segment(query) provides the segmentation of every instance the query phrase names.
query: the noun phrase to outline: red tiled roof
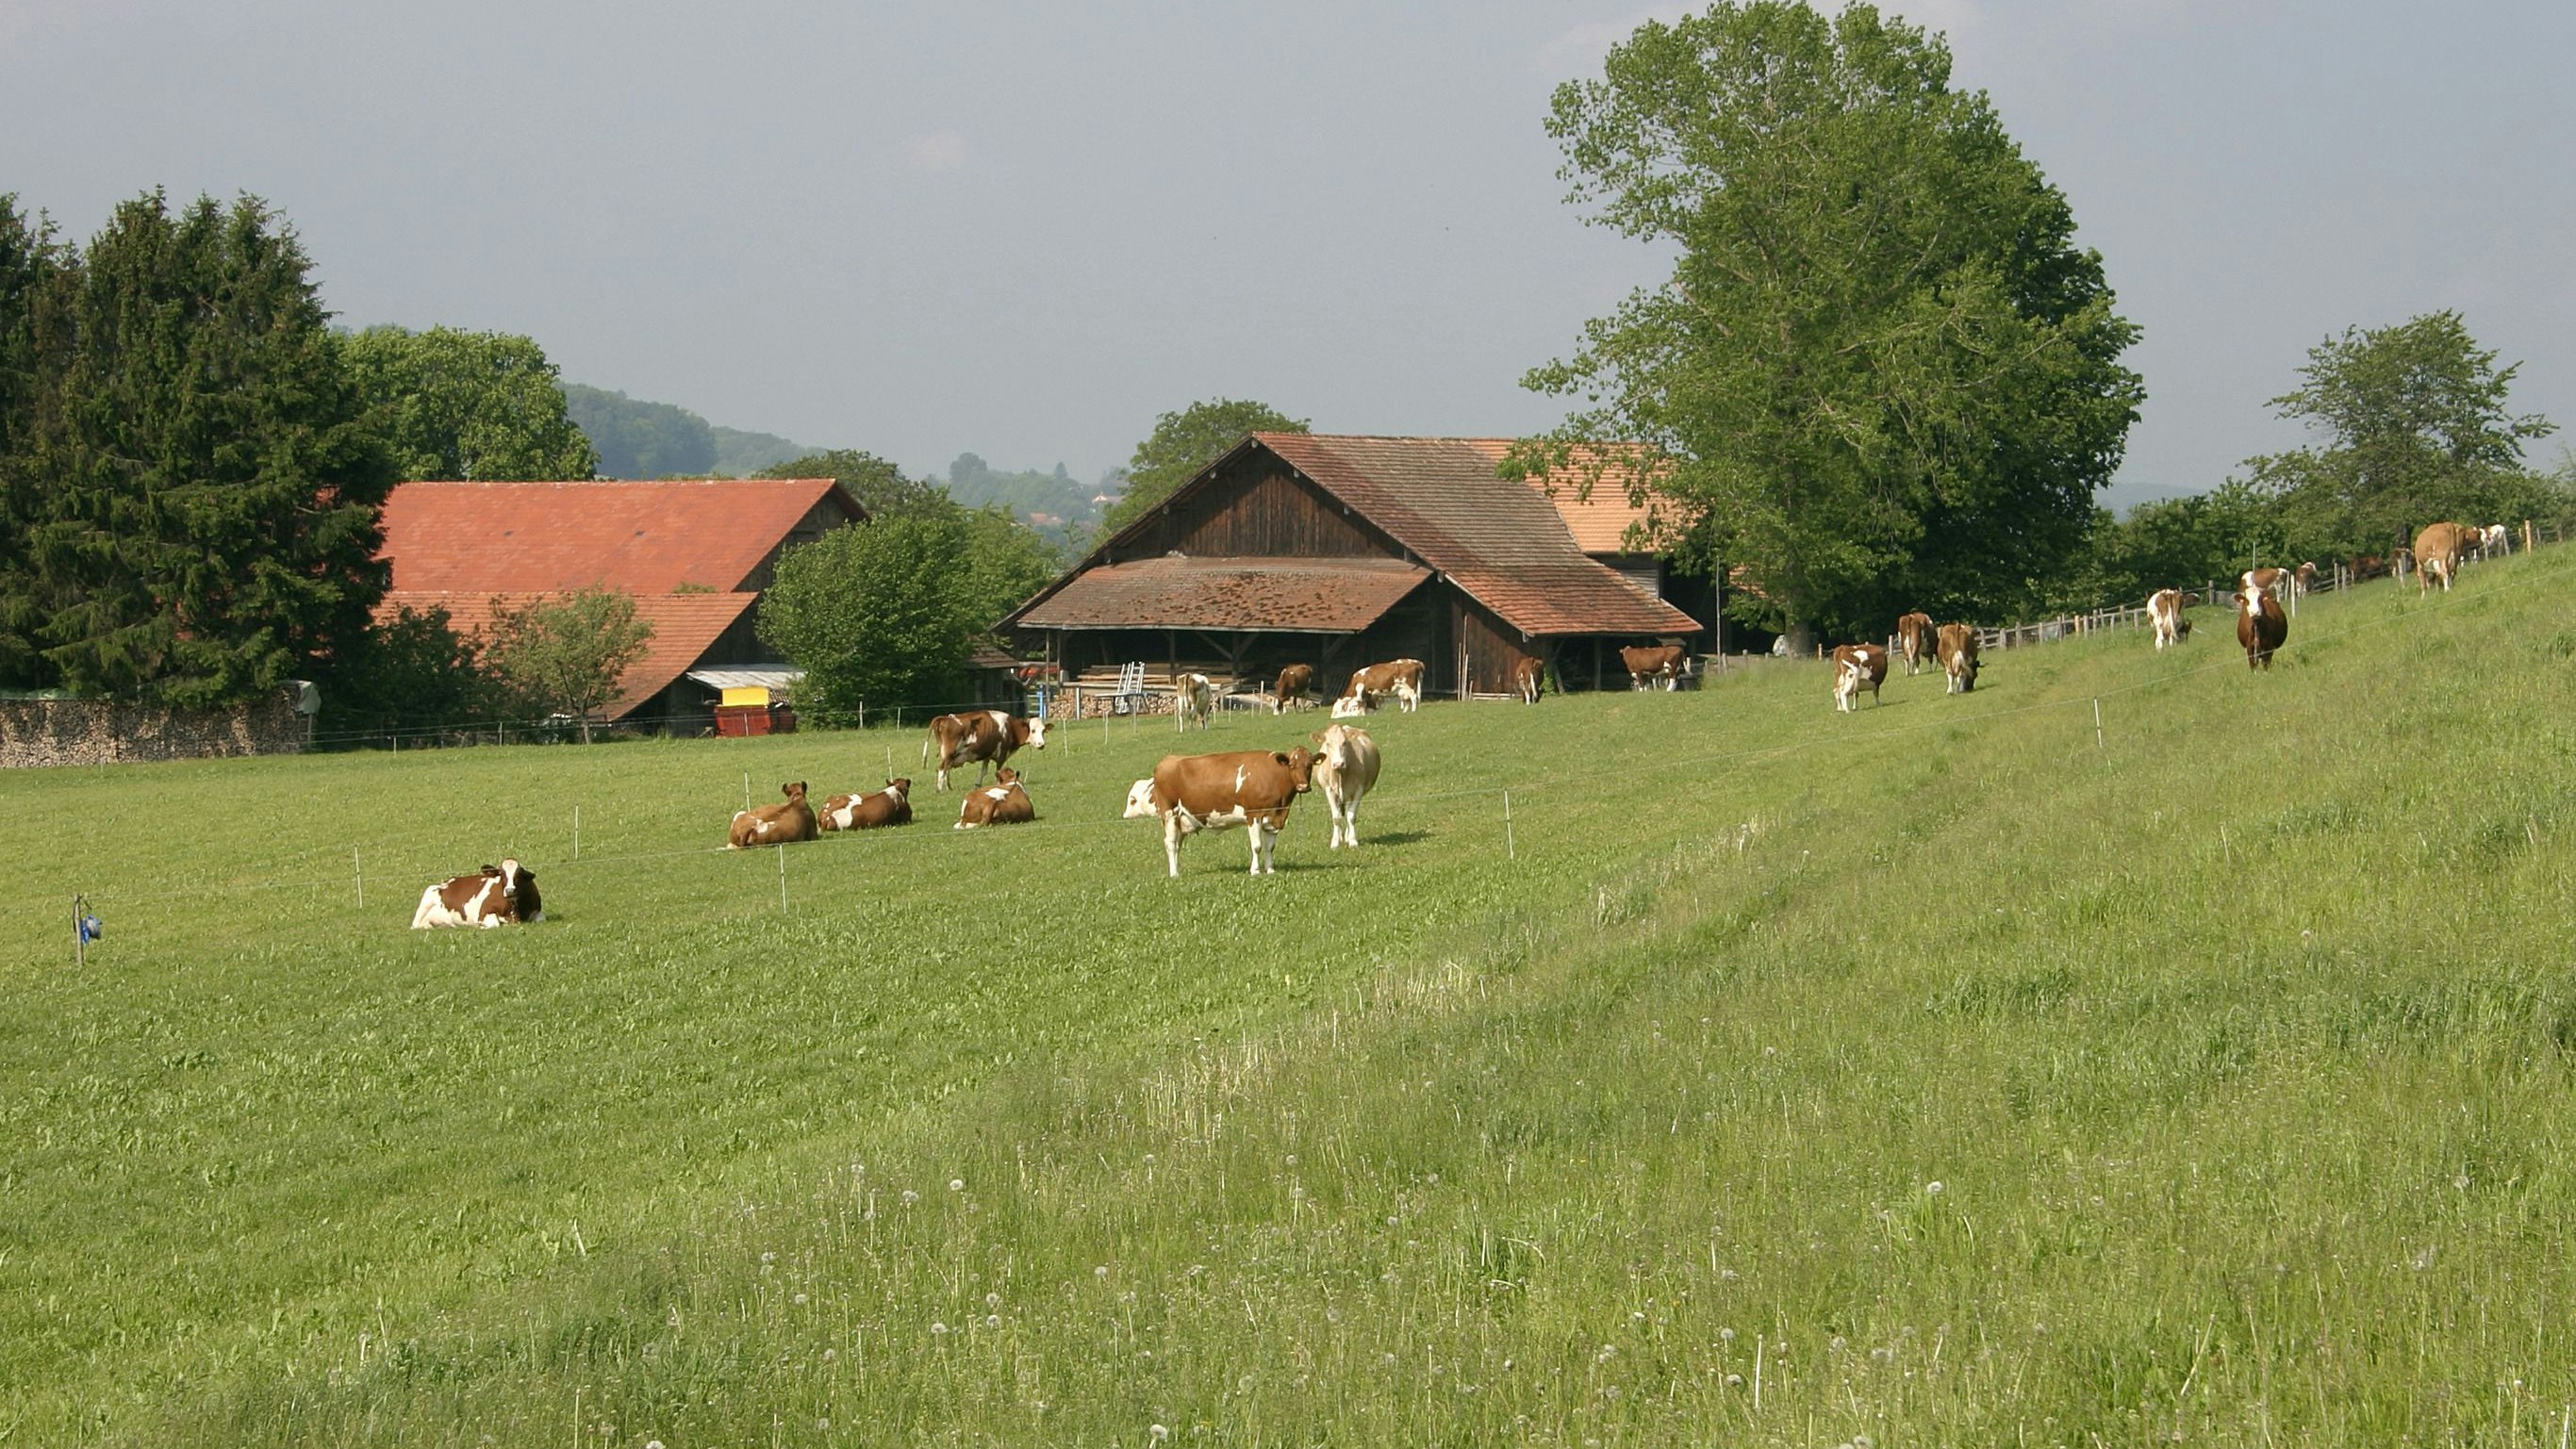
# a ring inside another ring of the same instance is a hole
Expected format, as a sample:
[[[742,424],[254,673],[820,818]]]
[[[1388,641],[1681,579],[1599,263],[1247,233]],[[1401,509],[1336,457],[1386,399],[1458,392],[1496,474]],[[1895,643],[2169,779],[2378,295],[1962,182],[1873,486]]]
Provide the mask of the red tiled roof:
[[[1633,448],[1610,452],[1596,479],[1590,477],[1596,455],[1586,450],[1571,465],[1525,479],[1528,485],[1550,501],[1575,537],[1578,547],[1587,554],[1656,553],[1673,545],[1689,514],[1681,502],[1649,487],[1643,503],[1631,502],[1630,491],[1637,477],[1634,464],[1620,461],[1621,452],[1635,453]],[[1459,439],[1499,464],[1516,440],[1500,438]],[[1590,497],[1582,496],[1585,482],[1591,482]]]
[[[405,591],[546,592],[606,584],[639,596],[661,596],[686,583],[727,591],[741,588],[817,504],[835,494],[854,518],[865,514],[832,479],[770,480],[705,480],[521,482],[414,482],[398,485],[381,511],[385,557],[392,564],[394,587]]]
[[[636,595],[636,615],[654,625],[643,656],[622,678],[619,697],[605,709],[611,721],[626,716],[683,675],[760,597],[749,592],[693,593]],[[491,626],[494,600],[518,608],[553,591],[445,591],[390,590],[377,607],[376,618],[386,621],[406,606],[420,613],[437,606],[447,610],[452,628],[462,635],[480,636]]]
[[[1561,510],[1536,487],[1497,478],[1494,466],[1505,440],[1256,433],[1254,439],[1337,496],[1513,626],[1532,636],[1603,634],[1666,635],[1698,632],[1697,622],[1585,555]]]
[[[1164,557],[1096,567],[1079,574],[1016,621],[1023,627],[1056,629],[1146,627],[1246,631],[1357,633],[1367,628],[1430,576],[1430,570],[1389,558]]]

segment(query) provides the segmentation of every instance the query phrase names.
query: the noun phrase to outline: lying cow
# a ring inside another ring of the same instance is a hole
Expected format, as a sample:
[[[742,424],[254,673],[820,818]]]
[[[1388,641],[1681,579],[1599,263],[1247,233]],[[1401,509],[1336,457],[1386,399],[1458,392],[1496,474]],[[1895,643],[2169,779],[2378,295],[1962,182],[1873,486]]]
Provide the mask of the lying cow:
[[[1512,681],[1513,693],[1525,704],[1536,704],[1540,698],[1543,690],[1545,667],[1540,659],[1524,657],[1515,662]]]
[[[1360,800],[1373,788],[1379,775],[1380,754],[1372,738],[1363,730],[1344,724],[1335,724],[1312,738],[1320,745],[1312,766],[1312,784],[1323,793],[1330,819],[1331,833],[1328,849],[1359,845],[1355,815]]]
[[[1314,672],[1312,666],[1301,663],[1287,666],[1279,673],[1273,692],[1273,714],[1283,712],[1293,702],[1300,706],[1304,705],[1313,686]]]
[[[1163,822],[1169,874],[1177,879],[1180,845],[1187,836],[1201,830],[1245,826],[1250,830],[1251,875],[1272,873],[1276,837],[1286,821],[1294,796],[1310,789],[1314,757],[1303,746],[1284,752],[1237,751],[1193,756],[1165,756],[1151,778],[1132,788],[1125,814],[1131,818],[1159,816]]]
[[[1403,713],[1419,710],[1425,666],[1420,660],[1404,658],[1365,667],[1354,672],[1342,696],[1336,702],[1333,713],[1335,718],[1346,718],[1374,710],[1382,697],[1393,695]]]
[[[890,779],[883,790],[858,795],[840,794],[829,797],[819,818],[819,828],[824,831],[846,831],[905,825],[913,820],[908,797],[911,784],[910,778]]]
[[[933,717],[923,748],[923,758],[926,762],[934,745],[939,750],[935,788],[947,791],[949,771],[965,763],[978,763],[977,784],[983,783],[986,765],[999,769],[1018,748],[1045,749],[1046,720],[1020,718],[996,709]]]
[[[1916,675],[1920,666],[1935,655],[1935,625],[1928,614],[1918,611],[1901,615],[1897,622],[1897,635],[1900,651],[1906,663],[1909,677]]]
[[[2145,603],[2154,632],[2154,646],[2159,652],[2170,645],[2177,645],[2189,636],[2192,625],[2184,611],[2192,598],[2181,590],[2166,588],[2151,595]]]
[[[1972,693],[1980,669],[1978,631],[1971,625],[1954,623],[1940,626],[1936,638],[1937,654],[1947,678],[1945,693]]]
[[[812,841],[819,835],[818,818],[807,801],[807,783],[793,782],[781,785],[784,802],[737,811],[731,821],[727,849],[771,846]]]
[[[2288,621],[2279,601],[2268,591],[2247,588],[2235,594],[2238,637],[2247,654],[2249,667],[2268,670],[2272,656],[2286,638]]]
[[[506,859],[498,866],[484,865],[478,874],[456,877],[424,888],[411,925],[414,930],[465,926],[492,928],[513,923],[533,923],[544,919],[542,903],[533,874],[514,859]]]
[[[1681,644],[1659,644],[1651,646],[1624,647],[1620,650],[1624,667],[1631,676],[1633,690],[1647,690],[1659,682],[1667,691],[1677,689],[1679,680],[1686,670],[1687,652]]]
[[[2473,532],[2463,524],[2442,522],[2429,525],[2420,532],[2412,546],[2419,587],[2419,597],[2430,592],[2433,582],[2438,579],[2444,592],[2448,592]]]
[[[1033,806],[1017,772],[1005,767],[997,767],[992,785],[976,787],[964,797],[954,829],[965,830],[990,825],[1031,822],[1036,818]]]
[[[1889,671],[1889,653],[1883,646],[1872,644],[1855,644],[1836,647],[1832,656],[1835,671],[1834,698],[1837,712],[1856,711],[1856,697],[1861,688],[1867,688],[1876,703],[1880,702],[1880,689]]]
[[[1189,673],[1180,676],[1175,683],[1175,710],[1179,729],[1184,733],[1194,721],[1204,730],[1211,727],[1215,701],[1214,683],[1204,674]]]

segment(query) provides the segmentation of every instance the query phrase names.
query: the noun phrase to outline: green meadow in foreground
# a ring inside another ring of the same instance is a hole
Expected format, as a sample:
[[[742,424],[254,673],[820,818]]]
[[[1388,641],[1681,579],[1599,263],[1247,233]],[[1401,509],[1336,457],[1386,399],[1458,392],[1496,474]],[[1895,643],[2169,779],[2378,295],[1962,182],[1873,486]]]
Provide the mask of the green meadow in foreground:
[[[2384,585],[2306,603],[2278,668],[2249,674],[2221,609],[2176,653],[2131,632],[1995,655],[1974,696],[1898,675],[1880,707],[1834,716],[1822,667],[1781,664],[1697,692],[1429,708],[1372,721],[1388,763],[1357,852],[1327,853],[1321,801],[1300,804],[1270,879],[1247,879],[1240,832],[1194,840],[1170,882],[1153,825],[1116,819],[1128,783],[1176,743],[1167,725],[1074,729],[1027,762],[1038,825],[959,835],[907,733],[327,757],[11,775],[0,830],[16,869],[0,965],[0,1444],[708,1445],[837,1444],[2563,1444],[2576,1396],[2570,837],[2576,553],[2485,564],[2431,604]],[[887,751],[918,780],[923,824],[775,852],[711,853],[742,794],[875,785]],[[551,919],[522,931],[409,933],[421,886],[509,852],[536,869]],[[1325,721],[1228,716],[1186,749],[1286,746]],[[64,919],[86,890],[109,934],[76,971]]]

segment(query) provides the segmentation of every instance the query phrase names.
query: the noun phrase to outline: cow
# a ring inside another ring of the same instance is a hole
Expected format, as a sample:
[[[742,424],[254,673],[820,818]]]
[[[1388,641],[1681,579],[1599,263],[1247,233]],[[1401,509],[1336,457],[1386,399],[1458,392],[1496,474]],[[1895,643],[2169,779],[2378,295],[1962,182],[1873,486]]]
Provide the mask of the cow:
[[[2391,561],[2385,556],[2365,554],[2354,557],[2349,565],[2350,577],[2355,582],[2365,581],[2385,576],[2391,572]]]
[[[807,801],[807,783],[793,782],[781,785],[784,802],[737,811],[731,820],[727,849],[737,849],[813,841],[819,834],[817,817]]]
[[[466,926],[493,928],[512,923],[533,923],[544,919],[542,902],[534,876],[516,860],[505,858],[499,866],[484,865],[477,874],[456,877],[427,887],[421,895],[411,926],[414,930]]]
[[[1314,756],[1303,747],[1282,752],[1242,751],[1189,756],[1167,755],[1158,764],[1152,777],[1132,789],[1125,814],[1130,818],[1159,816],[1163,822],[1169,876],[1178,878],[1180,845],[1187,836],[1201,830],[1247,826],[1250,832],[1251,875],[1274,873],[1275,840],[1285,823],[1295,795],[1310,790]]]
[[[1194,721],[1204,730],[1211,727],[1215,696],[1213,683],[1205,674],[1189,673],[1180,676],[1175,682],[1175,711],[1179,728],[1184,734]]]
[[[1533,657],[1524,657],[1515,662],[1512,672],[1512,686],[1514,695],[1527,704],[1537,704],[1543,691],[1545,668],[1543,661]]]
[[[2511,553],[2511,533],[2506,524],[2492,524],[2482,530],[2479,546],[2480,558],[2507,556]]]
[[[888,779],[885,789],[864,794],[841,794],[830,797],[819,817],[819,828],[824,831],[845,831],[905,825],[913,821],[908,795],[912,784],[909,778]]]
[[[1909,677],[1915,675],[1922,663],[1935,653],[1935,625],[1928,614],[1918,611],[1901,615],[1897,622],[1897,634],[1900,650],[1906,663]]]
[[[1375,713],[1375,702],[1371,696],[1363,693],[1339,697],[1333,703],[1330,710],[1330,717],[1337,720],[1360,718]]]
[[[942,792],[947,791],[949,771],[967,762],[978,763],[978,786],[983,782],[986,764],[998,769],[1021,747],[1043,750],[1046,745],[1046,720],[1020,718],[996,709],[937,716],[930,721],[922,755],[926,762],[934,745],[939,752],[935,787]]]
[[[2407,579],[2417,573],[2414,551],[2410,547],[2400,546],[2393,550],[2389,560],[2395,581],[2401,585]]]
[[[1979,670],[1979,636],[1974,626],[1955,623],[1940,626],[1936,636],[1937,654],[1947,677],[1946,693],[1965,693],[1973,691]]]
[[[1623,647],[1620,652],[1624,666],[1631,677],[1632,690],[1645,690],[1653,687],[1658,680],[1666,691],[1675,690],[1687,666],[1687,651],[1683,645],[1676,643],[1660,643],[1652,646]]]
[[[1284,712],[1292,700],[1303,706],[1312,687],[1315,672],[1310,665],[1301,663],[1285,666],[1278,676],[1273,693],[1273,714]]]
[[[1348,717],[1344,707],[1356,700],[1359,707],[1352,713],[1364,713],[1375,708],[1378,697],[1393,694],[1402,712],[1418,711],[1425,668],[1420,660],[1404,658],[1368,666],[1354,672],[1334,711],[1334,718]]]
[[[1884,647],[1872,643],[1838,646],[1831,654],[1835,669],[1834,698],[1837,712],[1850,712],[1856,709],[1856,695],[1864,686],[1872,694],[1874,703],[1881,702],[1879,692],[1889,670],[1889,655]]]
[[[2171,645],[2176,646],[2190,635],[2191,623],[2184,611],[2193,598],[2181,590],[2165,588],[2149,596],[2146,607],[2154,633],[2154,646],[2159,652]]]
[[[1365,731],[1345,724],[1336,724],[1311,737],[1319,746],[1312,767],[1312,784],[1324,794],[1332,831],[1328,848],[1357,847],[1356,812],[1359,802],[1374,786],[1379,775],[1380,755],[1375,742]]]
[[[966,830],[984,826],[1031,822],[1036,818],[1033,805],[1017,772],[1004,766],[996,768],[993,785],[973,787],[962,800],[958,819],[953,829]]]
[[[2475,531],[2464,525],[2447,522],[2430,524],[2418,534],[2413,546],[2420,596],[2430,592],[2432,581],[2438,578],[2444,592],[2449,591],[2461,559]]]
[[[2233,596],[2237,609],[2237,630],[2240,643],[2246,651],[2249,667],[2268,670],[2272,656],[2286,638],[2288,622],[2277,598],[2266,590],[2244,589]]]

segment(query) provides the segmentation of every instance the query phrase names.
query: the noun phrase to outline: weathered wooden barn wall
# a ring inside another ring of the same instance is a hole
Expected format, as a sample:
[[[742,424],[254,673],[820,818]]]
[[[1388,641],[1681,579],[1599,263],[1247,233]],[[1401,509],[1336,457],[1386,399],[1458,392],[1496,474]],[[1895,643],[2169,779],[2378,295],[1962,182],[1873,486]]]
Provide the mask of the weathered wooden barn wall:
[[[1254,556],[1304,557],[1404,556],[1393,542],[1350,515],[1341,504],[1294,474],[1276,456],[1257,451],[1230,463],[1226,471],[1163,514],[1148,546],[1118,549],[1120,560],[1157,555],[1176,549],[1193,557]]]
[[[1496,694],[1509,692],[1517,665],[1526,658],[1545,658],[1543,643],[1522,643],[1520,633],[1471,600],[1453,591],[1455,636],[1467,670],[1466,690],[1478,694]]]

